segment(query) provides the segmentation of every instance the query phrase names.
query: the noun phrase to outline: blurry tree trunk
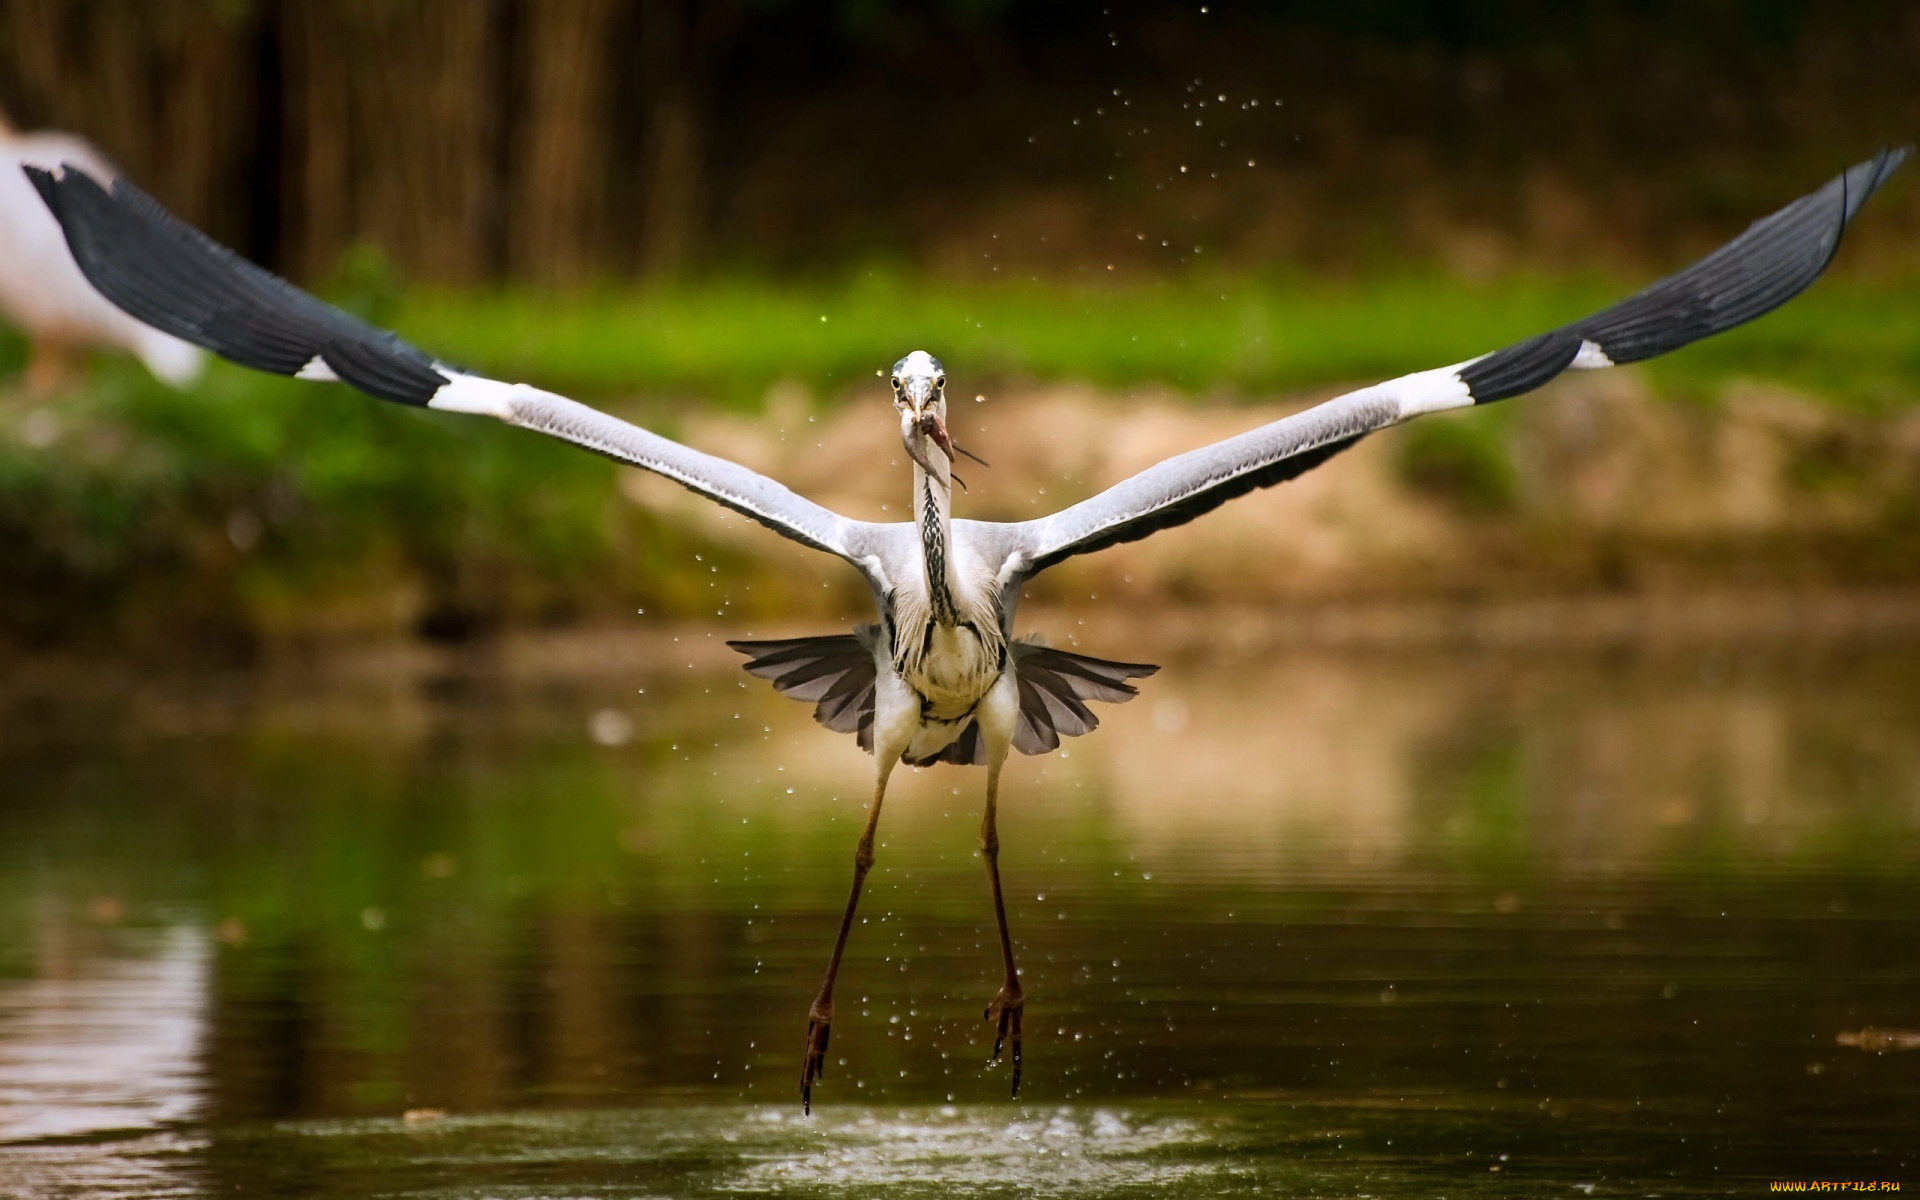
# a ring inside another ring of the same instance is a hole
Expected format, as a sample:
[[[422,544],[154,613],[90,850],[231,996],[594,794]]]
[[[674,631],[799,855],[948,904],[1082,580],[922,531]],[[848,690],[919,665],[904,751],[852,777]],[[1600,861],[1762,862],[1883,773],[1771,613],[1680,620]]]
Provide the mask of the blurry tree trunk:
[[[521,35],[527,57],[524,105],[513,145],[508,263],[517,275],[550,284],[574,283],[589,276],[599,261],[608,192],[613,57],[612,34],[623,0],[550,0],[527,4]]]
[[[337,66],[342,58],[337,26],[313,3],[290,4],[281,23],[283,76],[284,156],[289,177],[284,186],[288,236],[282,259],[295,277],[314,280],[331,270],[340,253],[352,238],[354,217],[349,96]]]
[[[7,0],[0,4],[0,76],[7,76],[21,128],[59,128],[94,140],[123,171],[185,217],[231,240],[250,227],[247,209],[252,193],[243,176],[247,148],[254,137],[250,50],[257,19],[250,7],[209,0],[178,0],[157,4],[83,3],[76,0]]]
[[[494,148],[504,86],[495,49],[501,6],[493,0],[287,0],[283,57],[289,95],[284,109],[303,142],[294,157],[298,177],[290,191],[300,216],[291,225],[310,224],[298,257],[305,273],[324,276],[351,239],[372,239],[412,273],[461,283],[486,275],[494,263],[487,234],[497,191]]]
[[[641,270],[648,276],[672,275],[682,269],[696,252],[702,225],[708,128],[707,109],[715,59],[740,18],[738,0],[643,0],[640,14],[639,57],[645,112],[645,165],[639,246]]]
[[[442,280],[467,281],[484,274],[488,263],[486,237],[493,125],[500,113],[488,100],[499,95],[504,82],[493,76],[497,61],[488,44],[496,5],[480,0],[454,4],[369,0],[333,0],[351,33],[349,44],[374,57],[373,69],[355,73],[356,96],[364,111],[359,127],[368,163],[360,172],[365,207],[360,222],[363,232],[399,256],[417,272]]]

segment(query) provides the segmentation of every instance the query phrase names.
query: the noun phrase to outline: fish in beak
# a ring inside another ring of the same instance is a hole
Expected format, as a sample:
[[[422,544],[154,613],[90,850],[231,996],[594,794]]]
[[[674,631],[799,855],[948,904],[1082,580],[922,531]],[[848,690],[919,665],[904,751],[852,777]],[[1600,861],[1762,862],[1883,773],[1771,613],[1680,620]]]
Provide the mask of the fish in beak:
[[[910,458],[927,474],[935,478],[939,477],[926,452],[927,432],[924,423],[925,419],[909,410],[901,413],[901,431],[904,449]]]
[[[927,453],[927,443],[930,441],[946,455],[951,476],[951,465],[956,456],[956,451],[944,422],[936,408],[937,390],[933,379],[924,375],[911,375],[901,379],[900,396],[905,402],[902,412],[902,435],[904,447],[910,458],[932,477],[940,478]],[[964,491],[967,485],[955,477]]]

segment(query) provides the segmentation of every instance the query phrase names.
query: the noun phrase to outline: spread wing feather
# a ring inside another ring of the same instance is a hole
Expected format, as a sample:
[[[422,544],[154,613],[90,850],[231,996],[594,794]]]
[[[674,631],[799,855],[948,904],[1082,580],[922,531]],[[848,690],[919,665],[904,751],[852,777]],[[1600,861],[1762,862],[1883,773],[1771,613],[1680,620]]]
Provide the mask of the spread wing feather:
[[[871,753],[879,626],[863,625],[850,634],[778,640],[730,640],[729,647],[749,657],[744,670],[768,681],[782,694],[815,705],[815,719],[831,731],[857,733],[861,747]],[[1056,750],[1062,736],[1082,736],[1100,724],[1087,702],[1122,703],[1139,694],[1129,680],[1148,676],[1159,670],[1156,665],[1105,660],[1017,640],[1011,650],[1021,704],[1013,741],[1014,749],[1031,756]],[[984,751],[977,724],[971,721],[954,741],[926,761],[971,765],[984,763]]]
[[[56,173],[29,166],[24,171],[62,227],[76,264],[101,295],[142,322],[250,368],[315,381],[340,381],[381,399],[405,405],[481,415],[553,436],[610,458],[660,474],[795,541],[845,558],[872,577],[872,525],[843,518],[744,466],[688,447],[575,401],[531,387],[487,379],[435,359],[396,337],[325,303],[212,241],[122,178],[104,186],[79,166],[65,165]]]
[[[1704,259],[1600,312],[1461,364],[1413,374],[1362,389],[1241,435],[1165,460],[1087,500],[1043,518],[981,531],[978,539],[1003,554],[1002,585],[1011,586],[1069,557],[1098,550],[1186,523],[1240,495],[1298,477],[1378,429],[1427,413],[1491,402],[1534,390],[1566,370],[1602,368],[1647,359],[1742,324],[1788,301],[1811,284],[1831,261],[1846,227],[1871,195],[1910,154],[1911,146],[1884,151],[1755,224]]]
[[[872,750],[871,732],[877,674],[875,647],[880,632],[877,625],[862,625],[850,634],[780,640],[734,640],[727,646],[750,657],[743,669],[770,682],[781,694],[815,704],[815,719],[831,731],[858,734],[863,749]]]

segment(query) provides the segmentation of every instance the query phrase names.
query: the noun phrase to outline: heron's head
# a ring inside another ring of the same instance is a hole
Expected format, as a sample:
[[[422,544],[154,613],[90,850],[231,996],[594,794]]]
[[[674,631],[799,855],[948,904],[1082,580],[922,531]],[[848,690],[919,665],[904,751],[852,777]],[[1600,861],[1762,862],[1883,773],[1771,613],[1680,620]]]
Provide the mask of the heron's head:
[[[955,451],[946,426],[945,373],[939,361],[923,351],[915,350],[899,360],[892,368],[891,377],[895,405],[900,415],[902,439],[907,453],[928,474],[944,482],[950,475]],[[944,457],[938,469],[928,454],[929,443],[938,448]]]

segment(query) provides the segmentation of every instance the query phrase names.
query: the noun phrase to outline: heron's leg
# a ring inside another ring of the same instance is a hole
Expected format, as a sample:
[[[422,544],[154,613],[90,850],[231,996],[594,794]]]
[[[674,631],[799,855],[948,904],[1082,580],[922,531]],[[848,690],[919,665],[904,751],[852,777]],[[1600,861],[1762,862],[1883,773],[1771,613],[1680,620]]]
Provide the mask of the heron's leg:
[[[821,987],[809,1010],[807,1041],[801,1084],[804,1112],[810,1112],[811,1086],[822,1077],[833,1017],[833,990],[866,876],[873,863],[874,838],[888,779],[897,754],[889,757],[882,755],[879,760],[876,786],[864,829],[855,854],[853,879],[841,925]]]
[[[1004,1046],[1011,1042],[1012,1094],[1017,1097],[1022,1071],[1022,1045],[1021,1022],[1024,1000],[1013,953],[998,865],[997,802],[1000,771],[1004,758],[1003,753],[989,763],[986,806],[982,824],[980,844],[990,881],[1005,973],[1003,985],[985,1013],[985,1019],[998,1023],[991,1061],[999,1060]]]

